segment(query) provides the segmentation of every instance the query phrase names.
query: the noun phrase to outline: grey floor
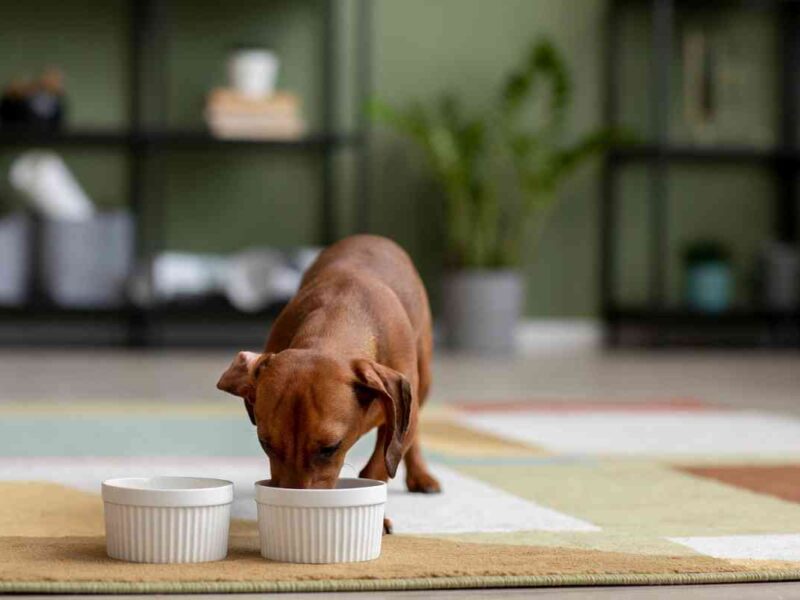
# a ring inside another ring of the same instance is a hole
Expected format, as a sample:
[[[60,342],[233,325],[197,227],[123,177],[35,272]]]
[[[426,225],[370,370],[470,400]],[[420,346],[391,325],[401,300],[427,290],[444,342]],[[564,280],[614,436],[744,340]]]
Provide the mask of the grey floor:
[[[539,351],[514,358],[481,359],[438,354],[434,362],[433,400],[500,401],[537,398],[553,401],[638,401],[676,397],[693,397],[718,404],[784,411],[800,412],[800,353],[680,351],[622,352],[609,353],[586,349],[550,353]],[[79,400],[144,399],[183,402],[226,400],[215,388],[216,380],[236,353],[232,351],[188,351],[140,352],[97,350],[0,350],[0,400],[66,402]]]
[[[602,401],[635,402],[650,399],[689,397],[729,406],[758,408],[800,414],[800,352],[696,352],[674,351],[605,353],[589,349],[553,352],[539,351],[512,359],[480,359],[447,355],[436,356],[433,401],[506,401],[533,397],[555,402]],[[76,402],[121,399],[162,399],[172,402],[229,401],[215,390],[214,383],[235,352],[231,351],[157,352],[0,350],[0,401]],[[456,591],[450,592],[365,593],[340,595],[366,600],[376,598],[436,598],[561,597],[577,600],[593,598],[742,598],[800,598],[800,582],[717,586],[631,587]],[[293,594],[284,598],[319,598],[319,595]]]

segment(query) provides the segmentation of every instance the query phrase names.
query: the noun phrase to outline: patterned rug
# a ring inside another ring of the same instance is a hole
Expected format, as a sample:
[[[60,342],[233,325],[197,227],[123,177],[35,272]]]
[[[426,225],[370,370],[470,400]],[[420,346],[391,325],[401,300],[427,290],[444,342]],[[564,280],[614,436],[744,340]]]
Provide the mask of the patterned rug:
[[[401,473],[391,485],[387,513],[394,521],[396,534],[385,538],[380,560],[348,565],[289,565],[266,561],[259,557],[252,482],[268,476],[267,465],[244,412],[232,404],[156,406],[145,402],[110,405],[0,405],[0,592],[240,592],[425,589],[476,587],[681,583],[800,580],[800,419],[757,411],[721,409],[688,399],[640,403],[520,402],[427,407],[422,430],[426,454],[445,491],[436,497],[405,493]],[[237,488],[229,559],[197,565],[134,565],[106,559],[99,485],[104,478],[156,474],[208,476],[233,480]],[[346,474],[355,474],[370,453],[372,440],[364,439],[351,451]]]

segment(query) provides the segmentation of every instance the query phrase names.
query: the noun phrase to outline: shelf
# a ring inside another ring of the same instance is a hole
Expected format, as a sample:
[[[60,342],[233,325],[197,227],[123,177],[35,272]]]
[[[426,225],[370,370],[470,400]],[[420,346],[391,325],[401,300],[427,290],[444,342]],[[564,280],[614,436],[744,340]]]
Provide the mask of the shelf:
[[[359,143],[363,137],[358,134],[311,134],[295,140],[262,140],[240,139],[222,139],[214,137],[206,131],[198,130],[171,130],[160,132],[149,132],[136,138],[142,143],[171,148],[210,148],[217,147],[222,148],[267,149],[317,149],[335,146],[343,146]]]
[[[316,59],[322,49],[321,66],[313,100],[321,106],[318,129],[297,140],[235,140],[214,138],[200,120],[185,126],[167,125],[170,85],[179,82],[159,57],[170,48],[172,29],[163,26],[163,1],[143,0],[132,2],[127,14],[123,79],[129,83],[123,91],[128,116],[115,125],[77,126],[54,132],[27,127],[0,126],[0,152],[7,154],[31,148],[52,148],[59,152],[118,153],[129,159],[129,172],[116,179],[134,218],[136,256],[145,256],[167,246],[164,210],[150,210],[165,197],[163,172],[148,165],[165,153],[181,153],[190,162],[200,157],[192,154],[199,151],[242,153],[246,152],[279,153],[306,153],[319,166],[307,174],[319,182],[307,191],[318,198],[318,243],[326,244],[338,238],[337,219],[345,195],[337,192],[345,177],[335,163],[335,151],[346,146],[357,152],[358,167],[353,180],[355,207],[353,214],[357,230],[368,229],[370,164],[366,140],[370,124],[364,108],[372,94],[371,71],[373,9],[371,0],[357,0],[348,14],[348,32],[339,32],[341,9],[336,2],[319,2],[319,34],[308,48]],[[222,298],[197,303],[142,308],[129,305],[107,309],[74,309],[52,306],[36,295],[24,307],[0,307],[0,345],[112,344],[134,346],[186,343],[194,347],[208,343],[230,345],[237,339],[248,340],[241,348],[263,343],[263,334],[282,308],[279,304],[253,314],[237,311]],[[343,132],[343,110],[336,110],[338,99],[349,98],[348,119],[359,131]],[[29,239],[31,255],[37,257],[39,238],[33,234]],[[350,47],[358,49],[352,60],[341,62]],[[91,52],[102,52],[104,48],[87,48]]]
[[[0,129],[0,147],[35,146],[39,145],[54,146],[103,146],[128,145],[131,141],[131,136],[124,131],[106,130],[41,131],[32,130]]]
[[[648,323],[661,323],[701,325],[738,324],[758,324],[780,322],[800,321],[800,311],[782,311],[735,309],[719,313],[709,313],[680,308],[668,309],[628,308],[613,308],[606,311],[605,316],[612,321],[618,321]]]
[[[610,155],[611,160],[622,163],[649,162],[662,159],[670,162],[689,163],[748,164],[773,164],[779,161],[791,162],[796,165],[799,161],[800,155],[796,151],[776,149],[767,149],[744,146],[675,146],[638,145],[634,146],[618,147],[611,150]]]
[[[762,10],[776,9],[784,5],[790,5],[798,0],[707,0],[707,5],[722,7],[743,9]],[[697,8],[698,4],[695,0],[674,0],[675,4],[680,8]],[[613,0],[617,4],[648,5],[653,0]]]
[[[222,139],[213,137],[209,132],[202,130],[176,130],[150,131],[139,133],[109,130],[69,130],[54,132],[27,130],[0,130],[0,147],[53,146],[70,147],[145,146],[165,148],[198,149],[223,148],[269,150],[295,150],[322,149],[339,146],[355,145],[362,141],[363,135],[356,133],[311,134],[295,140],[272,140]]]
[[[0,321],[15,321],[56,319],[65,321],[102,320],[122,320],[139,317],[147,319],[191,320],[218,319],[222,321],[242,321],[274,319],[283,307],[284,303],[277,303],[261,311],[248,313],[237,310],[224,300],[216,298],[188,304],[173,303],[145,308],[129,305],[111,308],[73,308],[47,304],[27,306],[0,307]]]
[[[685,0],[660,0],[647,3],[631,0],[641,4],[650,19],[644,36],[651,57],[647,100],[652,136],[649,141],[631,145],[617,145],[607,154],[601,190],[599,233],[602,248],[600,286],[602,313],[609,345],[696,345],[800,348],[800,310],[772,311],[755,306],[734,309],[720,313],[703,313],[678,306],[662,307],[668,297],[669,279],[669,258],[675,251],[672,241],[681,234],[674,229],[681,224],[671,222],[669,205],[673,197],[672,167],[697,167],[698,175],[712,167],[736,169],[748,168],[759,169],[774,182],[771,201],[774,205],[771,238],[796,243],[798,236],[797,194],[800,169],[800,148],[796,110],[800,96],[797,75],[800,71],[800,4],[797,0],[714,0],[713,5],[723,4],[745,8],[776,7],[775,56],[776,93],[764,98],[775,102],[775,145],[766,147],[744,142],[708,145],[670,140],[672,117],[675,113],[674,58],[680,51],[679,33],[685,17],[701,3]],[[648,212],[643,223],[648,241],[646,260],[649,277],[647,297],[661,300],[663,304],[628,306],[617,303],[617,275],[621,266],[617,245],[621,217],[619,207],[624,191],[618,180],[620,170],[633,165],[648,169],[646,191]],[[623,72],[625,40],[623,34],[627,3],[620,0],[609,4],[609,25],[606,29],[604,64],[608,75],[605,90],[605,123],[612,127],[619,122],[621,107],[620,94]]]
[[[148,317],[157,319],[166,319],[174,321],[191,320],[218,319],[222,321],[235,321],[272,320],[278,315],[285,305],[283,302],[275,303],[262,310],[255,312],[242,312],[233,307],[228,301],[221,297],[215,297],[200,301],[188,303],[172,303],[154,306],[146,309],[140,308],[133,309]]]
[[[44,304],[16,307],[0,307],[0,338],[4,346],[90,346],[164,347],[168,346],[253,347],[263,344],[265,334],[284,306],[280,302],[254,313],[246,313],[236,310],[223,298],[214,298],[190,304],[173,304],[147,308],[128,306],[94,309],[67,308]]]
[[[767,348],[800,348],[800,311],[787,312],[752,309],[736,309],[720,313],[704,313],[683,308],[659,309],[614,307],[604,312],[605,342],[608,347],[630,346],[645,347],[664,347]]]

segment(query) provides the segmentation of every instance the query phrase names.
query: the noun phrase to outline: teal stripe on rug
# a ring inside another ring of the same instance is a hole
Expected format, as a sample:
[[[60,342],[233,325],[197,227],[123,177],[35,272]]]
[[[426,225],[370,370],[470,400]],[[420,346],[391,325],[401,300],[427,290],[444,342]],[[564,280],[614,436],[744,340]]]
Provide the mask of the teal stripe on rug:
[[[256,438],[255,429],[246,419],[230,417],[192,417],[104,416],[81,417],[60,415],[56,417],[31,416],[4,418],[0,423],[0,456],[218,456],[252,456],[262,453]]]
[[[246,418],[239,416],[185,416],[107,415],[83,417],[73,415],[3,417],[0,421],[0,457],[61,456],[258,456],[264,454],[258,443],[255,429]],[[356,456],[369,456],[375,437],[369,436],[359,441],[351,452]]]

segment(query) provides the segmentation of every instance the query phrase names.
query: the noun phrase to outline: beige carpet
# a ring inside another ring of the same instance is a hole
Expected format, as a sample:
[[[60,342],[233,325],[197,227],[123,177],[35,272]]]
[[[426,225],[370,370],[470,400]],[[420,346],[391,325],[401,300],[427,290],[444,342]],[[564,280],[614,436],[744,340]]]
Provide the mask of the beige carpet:
[[[573,581],[624,581],[645,575],[669,582],[690,575],[716,573],[722,578],[748,577],[749,568],[702,556],[664,556],[577,549],[461,542],[435,538],[397,535],[385,537],[382,556],[376,561],[338,565],[298,565],[265,561],[259,554],[256,523],[239,521],[233,523],[229,558],[215,563],[179,565],[142,565],[108,559],[103,535],[102,504],[98,497],[52,484],[22,483],[0,485],[1,498],[0,529],[5,534],[0,540],[0,589],[19,591],[219,590],[326,589],[367,589],[423,586],[446,587],[467,582],[500,581],[511,583]]]
[[[619,409],[613,406],[591,411],[532,406],[441,410],[428,413],[422,432],[434,472],[444,480],[445,493],[432,498],[402,493],[402,482],[390,488],[389,511],[401,534],[385,537],[381,558],[373,562],[336,565],[298,565],[270,562],[260,557],[255,522],[243,518],[233,521],[229,556],[225,561],[191,565],[138,565],[106,558],[101,498],[97,492],[102,469],[148,469],[168,467],[168,458],[145,458],[107,465],[95,457],[41,457],[0,459],[0,530],[0,592],[62,593],[319,591],[424,589],[565,585],[660,584],[800,580],[800,421],[771,415],[710,409],[682,404]],[[238,459],[228,457],[206,466],[234,474]],[[179,460],[175,468],[200,469],[209,458]],[[255,476],[248,466],[236,488],[244,493]],[[239,514],[245,516],[253,501],[243,496]],[[171,417],[173,425],[182,423],[180,415]]]

